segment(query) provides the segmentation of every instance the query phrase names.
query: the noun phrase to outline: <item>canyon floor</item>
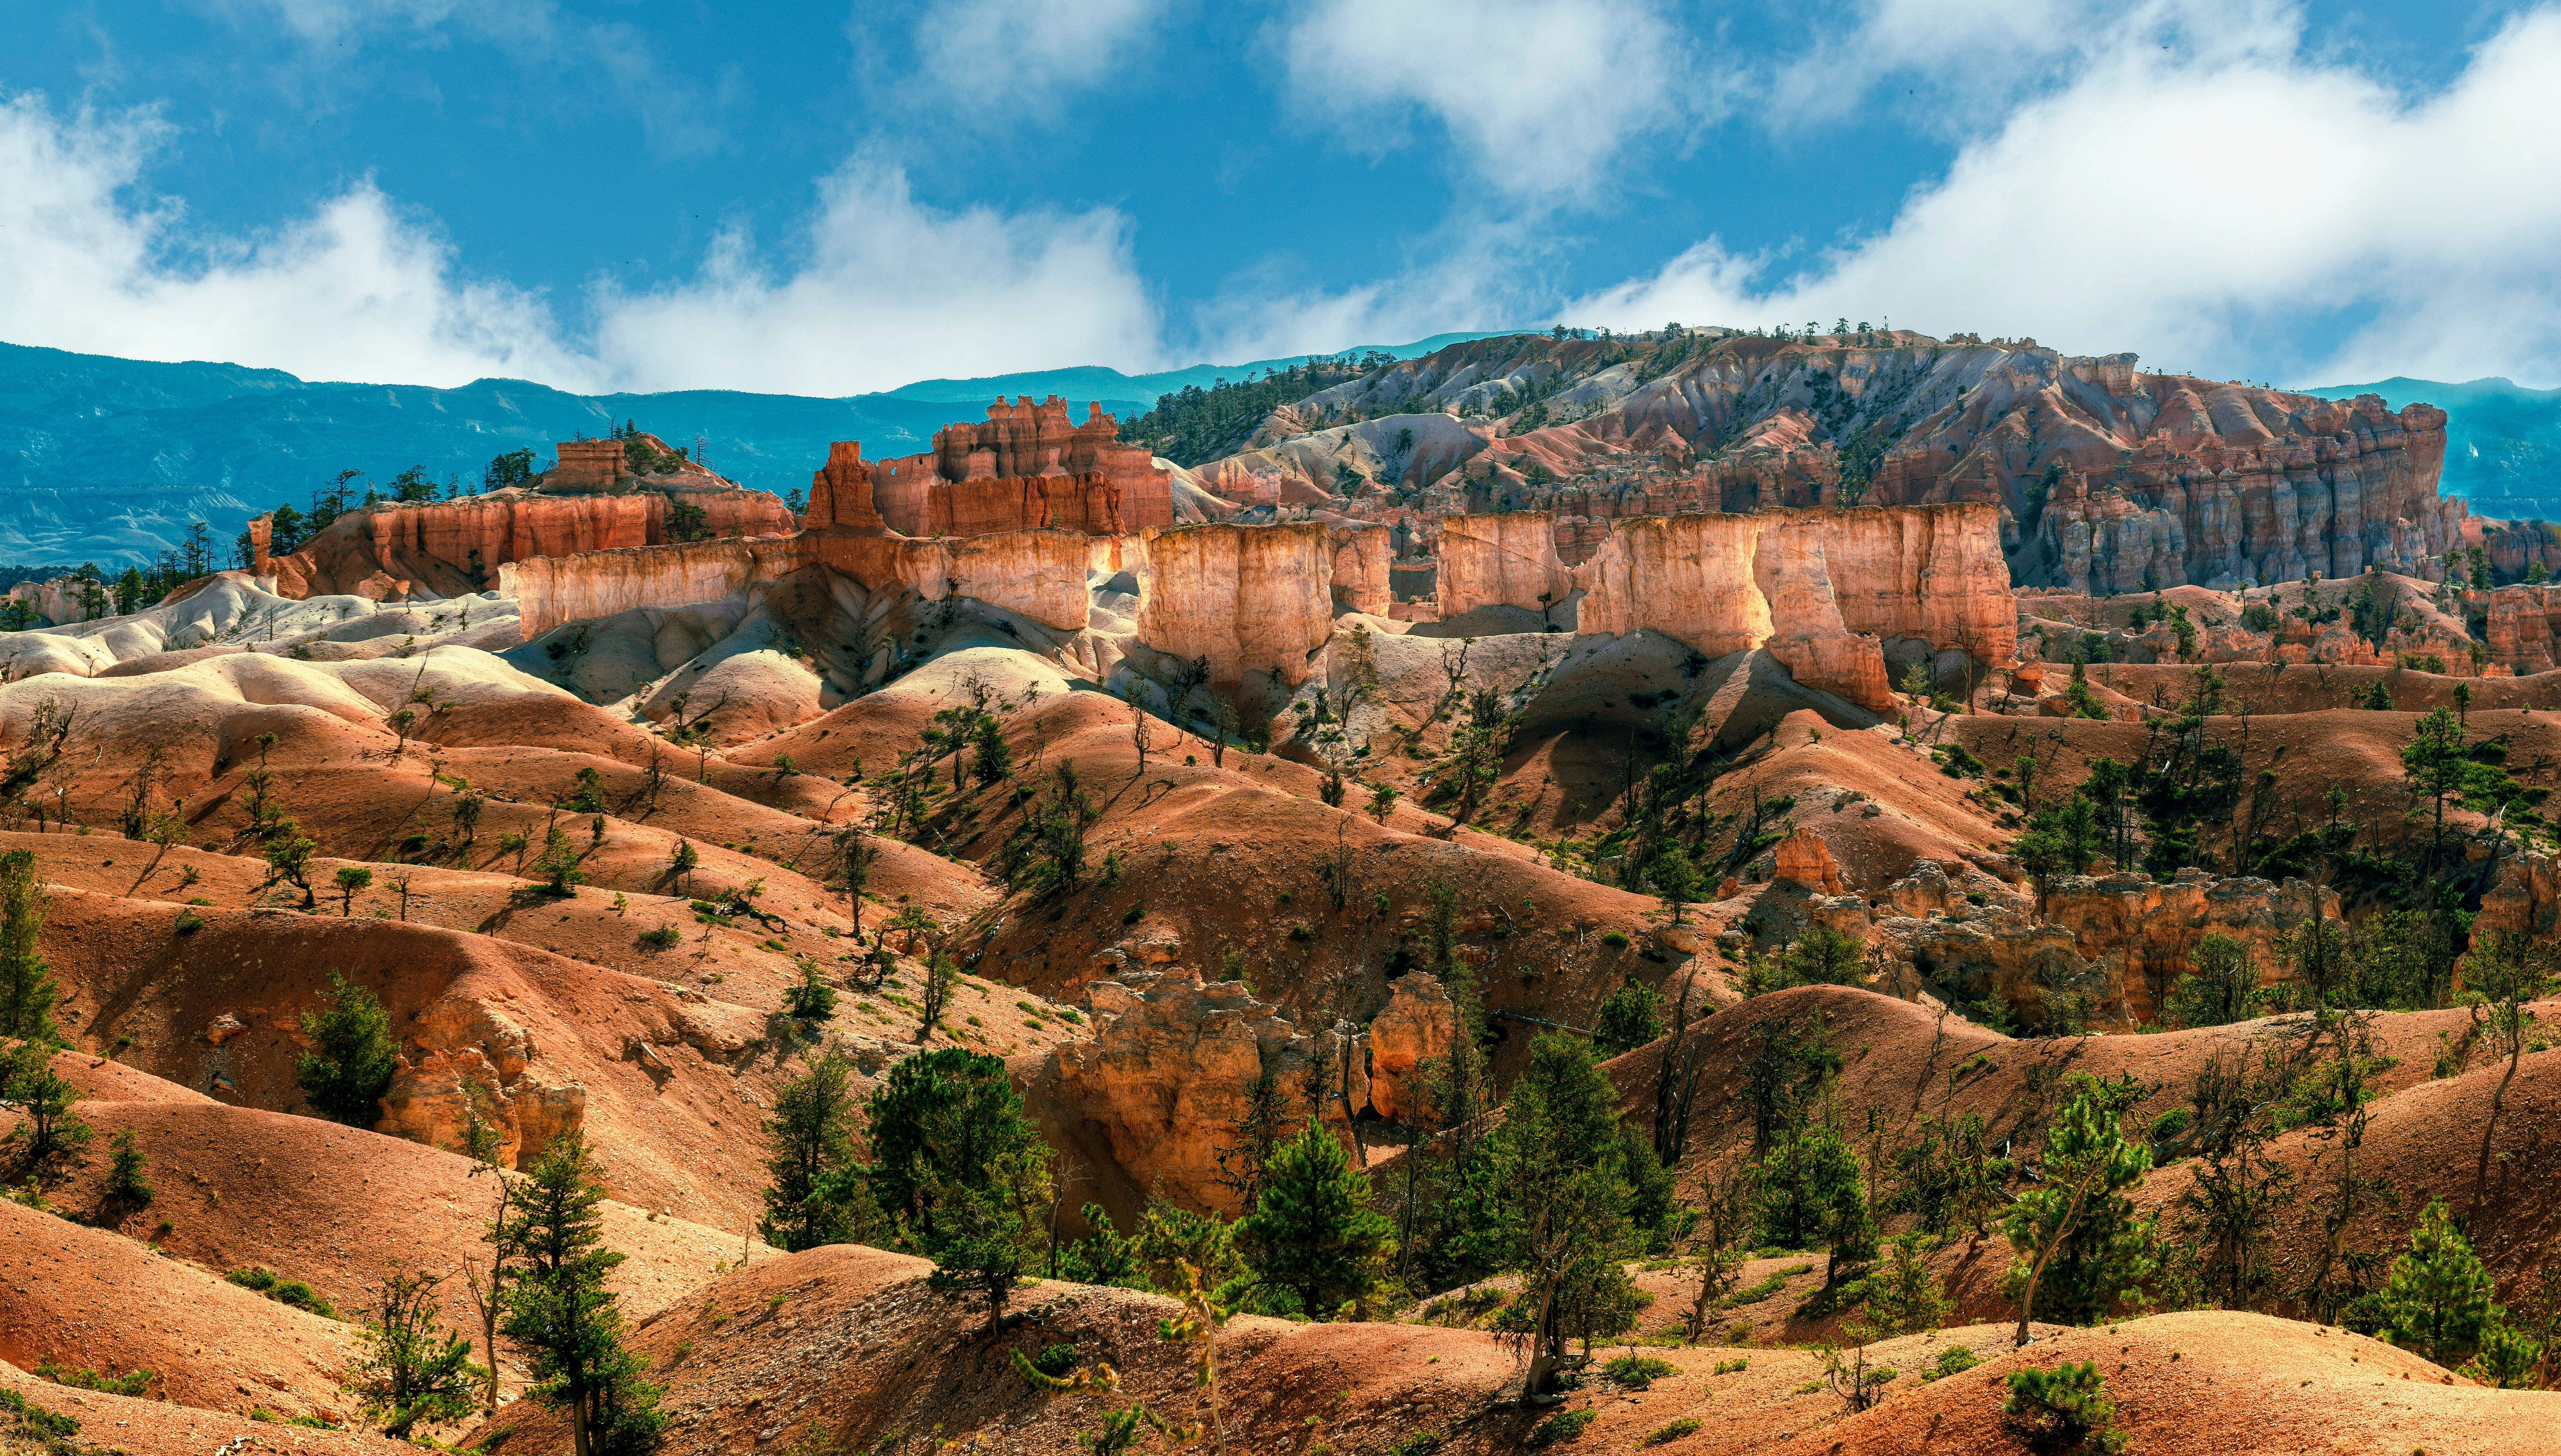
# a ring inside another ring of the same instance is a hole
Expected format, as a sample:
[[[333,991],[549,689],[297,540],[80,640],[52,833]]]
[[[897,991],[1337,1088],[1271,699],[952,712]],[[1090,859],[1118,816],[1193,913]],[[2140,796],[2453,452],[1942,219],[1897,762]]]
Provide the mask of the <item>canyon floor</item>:
[[[2500,928],[2549,934],[2561,884],[2537,803],[2561,757],[2561,674],[2463,680],[2401,665],[2113,662],[2086,668],[2099,717],[2065,716],[2067,670],[1915,687],[1882,714],[1800,685],[1766,651],[1708,658],[1657,632],[1478,631],[1344,613],[1304,683],[1236,689],[1240,728],[1189,711],[1113,623],[1110,577],[1085,643],[1027,645],[1017,620],[958,601],[862,605],[859,590],[767,596],[588,623],[575,652],[515,641],[512,605],[274,599],[231,574],[189,599],[76,634],[17,634],[0,713],[13,804],[0,851],[31,856],[67,1046],[52,1058],[92,1138],[10,1174],[23,1195],[0,1209],[0,1385],[80,1423],[70,1445],[151,1454],[378,1450],[338,1377],[386,1262],[451,1276],[478,1257],[495,1182],[458,1151],[475,1086],[491,1091],[510,1167],[575,1126],[601,1152],[612,1287],[680,1452],[1070,1452],[1110,1406],[1137,1400],[1242,1452],[2005,1452],[2066,1449],[2003,1413],[2012,1371],[2093,1362],[2134,1452],[2546,1450],[2561,1395],[2487,1385],[2313,1315],[2290,1290],[2344,1244],[2392,1258],[2432,1198],[2458,1211],[2502,1299],[2523,1312],[2561,1252],[2552,1128],[2561,1064],[2541,1043],[2503,1059],[2469,1005],[2372,1014],[2357,1166],[2395,1191],[2332,1222],[2321,1212],[2339,1126],[2310,1117],[2266,1138],[2260,1164],[2292,1181],[2251,1236],[2269,1273],[2262,1310],[2199,1308],[2034,1328],[2015,1350],[2004,1238],[1959,1230],[1925,1255],[1951,1306],[1937,1328],[1870,1342],[1865,1358],[1900,1372],[1874,1399],[1845,1399],[1825,1356],[1854,1340],[1819,1248],[1754,1251],[1698,1344],[1680,1332],[1697,1274],[1671,1257],[1629,1259],[1643,1308],[1560,1403],[1524,1403],[1522,1345],[1492,1326],[1504,1282],[1405,1294],[1338,1323],[1237,1314],[1216,1337],[1216,1410],[1158,1293],[1047,1278],[1025,1283],[1003,1330],[928,1285],[928,1260],[853,1243],[786,1253],[762,1241],[767,1118],[821,1055],[842,1051],[859,1100],[928,1047],[999,1056],[1065,1171],[1061,1238],[1083,1236],[1089,1201],[1126,1229],[1154,1198],[1218,1209],[1220,1158],[1258,1073],[1318,1067],[1333,1125],[1385,1195],[1416,1152],[1408,1116],[1452,1031],[1424,962],[1437,905],[1484,1011],[1488,1062],[1508,1085],[1542,1033],[1591,1034],[1631,984],[1703,1015],[1605,1063],[1630,1127],[1657,1120],[1669,1057],[1688,1068],[1676,1193],[1703,1200],[1748,1146],[1755,1057],[1775,1027],[1819,1026],[1839,1058],[1821,1097],[1851,1141],[1971,1116],[2024,1163],[2080,1073],[2126,1086],[2125,1126],[2156,1130],[2214,1074],[2319,1052],[2333,1025],[2297,1010],[2161,1031],[2169,992],[2210,933],[2256,949],[2276,986],[2301,905],[2359,923],[2416,905],[2393,865],[2442,850],[2476,945]],[[2101,761],[2158,761],[2170,737],[2225,752],[2241,861],[2267,873],[2029,873],[2018,837]],[[336,977],[379,997],[401,1060],[370,1126],[318,1117],[294,1070]],[[1008,889],[1017,834],[1066,771],[1092,803],[1082,877],[1063,890]],[[2480,775],[2437,823],[2414,815],[2402,750],[2457,690]],[[437,1440],[529,1456],[569,1449],[565,1425],[524,1399],[529,1365],[502,1349],[503,1408],[433,1428]],[[886,612],[910,661],[885,687],[843,699],[797,644],[858,637],[855,610]],[[1118,1394],[1041,1389],[1013,1362],[1062,1343],[1117,1372]],[[2128,1198],[2140,1213],[2179,1217],[2200,1166],[2172,1135]],[[1859,947],[1842,982],[1768,989],[1758,978],[1824,933]],[[2127,601],[2022,596],[2030,618],[2135,642]],[[1624,869],[1646,837],[1684,847],[1700,880],[1670,901]],[[329,1313],[278,1302],[223,1275],[256,1267],[305,1283]],[[950,1005],[928,1027],[917,1001],[936,953],[960,964]],[[151,1375],[137,1394],[42,1379],[39,1370]],[[811,967],[840,997],[824,1021],[786,1010]],[[1601,1361],[1643,1353],[1670,1367],[1647,1383],[1603,1377]],[[147,1203],[113,1191],[119,1143],[148,1164]],[[311,845],[291,876],[271,871],[279,819]],[[2247,602],[2182,588],[2167,599],[2238,622]],[[441,1314],[478,1339],[459,1276],[446,1279]],[[844,846],[877,851],[853,890]],[[1959,1345],[1980,1362],[1925,1380]]]

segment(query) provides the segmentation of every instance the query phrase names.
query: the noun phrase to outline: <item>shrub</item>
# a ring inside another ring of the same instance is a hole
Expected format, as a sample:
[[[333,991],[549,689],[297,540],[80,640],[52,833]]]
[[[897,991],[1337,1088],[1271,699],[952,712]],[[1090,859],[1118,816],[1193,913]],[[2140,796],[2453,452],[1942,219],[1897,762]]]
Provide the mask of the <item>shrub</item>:
[[[86,1369],[59,1365],[49,1357],[42,1357],[33,1371],[40,1377],[71,1387],[124,1396],[142,1396],[157,1375],[149,1369],[137,1369],[121,1376],[102,1375]]]
[[[1390,1456],[1431,1456],[1442,1449],[1445,1438],[1439,1430],[1425,1430],[1412,1433],[1404,1437],[1389,1448]]]
[[[1919,1378],[1925,1383],[1962,1373],[1981,1363],[1980,1359],[1966,1346],[1951,1346],[1942,1351],[1935,1365],[1923,1371]]]
[[[229,1270],[224,1277],[236,1285],[253,1290],[273,1301],[333,1320],[342,1318],[330,1303],[307,1284],[297,1280],[286,1279],[262,1267],[250,1266]]]
[[[1594,1420],[1596,1412],[1588,1408],[1556,1412],[1533,1429],[1526,1444],[1532,1449],[1541,1449],[1577,1438]]]
[[[30,1402],[20,1392],[0,1387],[0,1408],[10,1411],[24,1425],[32,1428],[42,1436],[59,1439],[78,1434],[80,1422],[69,1414],[54,1411]]]
[[[2010,1391],[2002,1409],[2014,1422],[2040,1434],[2081,1441],[2086,1449],[2114,1456],[2125,1449],[2125,1434],[2109,1425],[2115,1413],[2115,1402],[2104,1393],[2105,1381],[2093,1363],[2065,1362],[2052,1371],[2032,1367],[2012,1373],[2007,1379]]]
[[[1622,932],[1615,929],[1605,932],[1602,937],[1603,943],[1614,948],[1623,948],[1630,944],[1629,938]]]
[[[1630,1389],[1646,1389],[1654,1379],[1676,1375],[1676,1367],[1658,1358],[1631,1355],[1611,1360],[1604,1367],[1605,1376],[1614,1382]]]
[[[1063,1376],[1077,1365],[1078,1349],[1072,1344],[1060,1343],[1045,1347],[1038,1356],[1031,1358],[1031,1364],[1044,1374],[1053,1376]]]
[[[175,919],[173,926],[175,933],[182,935],[190,934],[202,927],[205,921],[191,909],[182,909]]]
[[[1288,937],[1293,941],[1306,941],[1313,938],[1313,930],[1303,922],[1294,922],[1288,932]]]
[[[1121,916],[1121,924],[1126,925],[1133,924],[1143,917],[1147,911],[1144,903],[1138,903],[1130,906]]]
[[[660,950],[672,948],[681,941],[681,933],[672,925],[664,925],[642,932],[636,937],[638,944],[646,948]]]
[[[1695,1417],[1684,1417],[1673,1421],[1647,1434],[1638,1443],[1640,1447],[1651,1447],[1663,1445],[1697,1432],[1703,1423]]]
[[[1711,1373],[1718,1375],[1747,1372],[1750,1365],[1750,1359],[1746,1357],[1730,1361],[1718,1362]]]

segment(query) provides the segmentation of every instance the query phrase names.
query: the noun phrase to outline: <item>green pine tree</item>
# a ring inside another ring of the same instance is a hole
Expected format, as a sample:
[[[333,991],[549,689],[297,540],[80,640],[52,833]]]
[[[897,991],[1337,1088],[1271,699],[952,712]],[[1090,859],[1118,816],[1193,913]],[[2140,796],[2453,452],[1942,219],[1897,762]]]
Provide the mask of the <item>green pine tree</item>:
[[[2017,1255],[2002,1289],[2021,1309],[2014,1343],[2025,1345],[2032,1315],[2081,1324],[2116,1314],[2122,1301],[2137,1298],[2155,1263],[2149,1225],[2138,1218],[2126,1193],[2152,1167],[2149,1145],[2124,1136],[2119,1117],[2136,1089],[2084,1076],[2075,1078],[2071,1098],[2047,1131],[2038,1185],[2021,1195],[2003,1217],[2003,1229]]]
[[[380,1103],[397,1068],[397,1044],[388,1036],[389,1015],[371,989],[347,982],[340,972],[330,971],[329,1010],[301,1014],[301,1033],[312,1041],[312,1050],[297,1056],[294,1079],[314,1107],[331,1121],[370,1127],[381,1115]]]
[[[1370,1292],[1392,1240],[1389,1220],[1369,1210],[1371,1191],[1367,1174],[1352,1167],[1340,1140],[1313,1119],[1276,1151],[1263,1177],[1260,1198],[1239,1228],[1259,1277],[1296,1292],[1302,1313],[1318,1321]]]
[[[2394,1261],[2389,1279],[2378,1300],[2384,1319],[2384,1337],[2451,1370],[2482,1349],[2491,1332],[2499,1326],[2505,1311],[2493,1301],[2494,1282],[2441,1200],[2432,1200],[2422,1214],[2409,1250]]]
[[[1029,1272],[1022,1214],[997,1189],[957,1186],[938,1191],[935,1225],[922,1242],[936,1266],[928,1279],[929,1287],[949,1296],[979,1295],[985,1299],[990,1334],[998,1330],[1013,1288]]]
[[[60,995],[38,946],[45,902],[33,853],[19,849],[0,856],[0,1036],[57,1046],[64,1042],[52,1013]]]
[[[457,1419],[473,1409],[473,1394],[482,1373],[472,1362],[470,1340],[438,1325],[435,1291],[443,1276],[425,1273],[405,1275],[390,1271],[380,1287],[374,1309],[367,1313],[359,1330],[360,1347],[342,1377],[344,1388],[363,1402],[369,1417],[381,1424],[385,1437],[405,1441],[419,1422],[433,1424]]]
[[[556,1136],[518,1191],[508,1232],[518,1253],[507,1292],[502,1331],[530,1356],[535,1382],[526,1393],[539,1403],[568,1413],[576,1456],[648,1456],[660,1443],[667,1417],[656,1409],[661,1387],[640,1379],[647,1363],[621,1346],[622,1317],[605,1277],[625,1256],[602,1246],[598,1205],[604,1197],[596,1162],[581,1130]]]
[[[863,1229],[857,1197],[860,1192],[851,1123],[854,1104],[848,1086],[850,1063],[841,1052],[831,1051],[803,1075],[782,1087],[763,1128],[768,1154],[765,1164],[771,1181],[765,1194],[766,1214],[759,1229],[766,1241],[792,1253],[827,1243],[853,1241]]]
[[[1533,1043],[1529,1062],[1513,1085],[1504,1122],[1490,1139],[1463,1239],[1488,1264],[1520,1275],[1520,1292],[1509,1308],[1531,1351],[1524,1391],[1538,1395],[1551,1389],[1571,1339],[1616,1335],[1633,1316],[1623,1264],[1635,1241],[1628,1213],[1631,1195],[1622,1160],[1614,1088],[1580,1038],[1549,1032]]]

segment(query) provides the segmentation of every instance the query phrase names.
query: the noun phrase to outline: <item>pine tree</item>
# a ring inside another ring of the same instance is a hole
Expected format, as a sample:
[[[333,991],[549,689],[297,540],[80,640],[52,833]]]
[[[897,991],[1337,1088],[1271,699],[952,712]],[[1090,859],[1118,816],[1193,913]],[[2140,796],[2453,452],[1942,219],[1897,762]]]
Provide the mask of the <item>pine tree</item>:
[[[2069,1320],[2107,1317],[2125,1295],[2138,1293],[2153,1264],[2141,1224],[2124,1193],[2151,1169],[2149,1145],[2126,1138],[2119,1124],[2121,1088],[2081,1077],[2070,1100],[2046,1132],[2040,1183],[2020,1196],[2004,1217],[2004,1231],[2017,1254],[2003,1291],[2018,1301],[2020,1312],[2014,1343],[2024,1346],[2042,1283],[2052,1280],[2042,1312]]]
[[[1047,1146],[1024,1115],[1022,1100],[1000,1057],[956,1049],[940,1049],[900,1059],[866,1103],[866,1125],[875,1165],[873,1183],[882,1213],[903,1222],[912,1235],[930,1235],[936,1226],[938,1203],[964,1189],[1005,1189],[1016,1204],[1029,1204],[1033,1190],[1045,1184]]]
[[[618,1297],[606,1287],[606,1276],[625,1256],[602,1246],[598,1171],[581,1130],[556,1136],[519,1191],[510,1233],[519,1254],[507,1294],[503,1332],[531,1357],[535,1381],[526,1393],[541,1404],[568,1412],[576,1456],[648,1456],[660,1443],[666,1418],[656,1407],[661,1388],[640,1379],[646,1362],[623,1348]]]
[[[471,1393],[482,1373],[472,1364],[469,1339],[438,1325],[434,1292],[443,1276],[425,1273],[405,1275],[390,1271],[381,1284],[374,1309],[367,1314],[359,1330],[360,1351],[349,1361],[343,1388],[364,1402],[369,1417],[380,1423],[386,1438],[408,1440],[413,1426],[422,1421],[432,1424],[456,1419],[472,1410]]]
[[[22,1168],[31,1167],[56,1154],[77,1149],[88,1141],[92,1132],[74,1109],[85,1094],[52,1068],[53,1047],[32,1040],[21,1042],[0,1066],[0,1090],[23,1117],[29,1143],[17,1154]]]
[[[1371,1192],[1367,1174],[1352,1168],[1340,1140],[1313,1119],[1277,1151],[1266,1174],[1260,1198],[1239,1228],[1257,1272],[1266,1281],[1296,1292],[1302,1313],[1320,1322],[1344,1304],[1368,1294],[1390,1242],[1391,1227],[1386,1218],[1369,1211]]]
[[[389,1015],[371,989],[347,982],[341,973],[332,970],[327,1011],[302,1013],[300,1030],[313,1043],[313,1050],[296,1056],[295,1081],[315,1108],[332,1121],[368,1127],[381,1116],[380,1102],[397,1068],[397,1044],[388,1036]]]
[[[845,1174],[855,1171],[851,1120],[853,1105],[848,1085],[849,1061],[840,1052],[830,1052],[801,1076],[782,1087],[763,1128],[768,1155],[765,1164],[771,1181],[765,1194],[766,1216],[759,1224],[763,1238],[791,1253],[828,1243],[850,1241],[861,1232],[861,1221],[846,1193]]]
[[[948,1296],[980,1295],[986,1301],[989,1332],[999,1330],[1012,1289],[1029,1272],[1022,1215],[997,1189],[959,1185],[938,1190],[935,1223],[922,1242],[936,1266],[928,1281],[930,1287]]]
[[[1661,996],[1651,988],[1630,980],[1603,1002],[1594,1035],[1595,1047],[1602,1057],[1613,1057],[1649,1043],[1661,1035]]]
[[[2482,1348],[2489,1333],[2500,1324],[2505,1311],[2493,1301],[2494,1282],[2441,1200],[2432,1200],[2422,1214],[2408,1251],[2394,1260],[2390,1278],[2379,1297],[2386,1339],[2452,1370]]]
[[[51,1046],[63,1043],[61,1034],[52,1014],[60,994],[38,945],[45,903],[32,852],[20,850],[0,855],[0,1036]]]
[[[1513,1086],[1506,1119],[1490,1140],[1483,1182],[1485,1205],[1464,1236],[1490,1264],[1519,1274],[1522,1287],[1512,1306],[1532,1352],[1523,1391],[1542,1395],[1554,1382],[1570,1338],[1613,1334],[1624,1326],[1615,1314],[1627,1279],[1621,1261],[1630,1249],[1629,1187],[1621,1163],[1615,1090],[1580,1038],[1550,1032],[1533,1043],[1529,1063]]]

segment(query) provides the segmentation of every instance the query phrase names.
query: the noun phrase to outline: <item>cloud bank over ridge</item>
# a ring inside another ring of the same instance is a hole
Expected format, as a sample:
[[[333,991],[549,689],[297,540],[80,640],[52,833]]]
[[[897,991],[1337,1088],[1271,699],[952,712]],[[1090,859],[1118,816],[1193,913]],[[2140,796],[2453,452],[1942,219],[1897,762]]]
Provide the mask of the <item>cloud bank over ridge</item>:
[[[2545,5],[2511,17],[2439,84],[2414,90],[2307,43],[2305,15],[2286,5],[2102,7],[2069,0],[2011,0],[1954,30],[1916,0],[1874,0],[1786,56],[1743,63],[1653,0],[1498,0],[1491,10],[1437,0],[1321,1],[1266,27],[1259,45],[1301,125],[1357,158],[1411,150],[1440,159],[1457,199],[1375,277],[1315,280],[1249,262],[1206,297],[1170,302],[1147,268],[1148,239],[1123,203],[927,202],[914,157],[866,143],[819,180],[788,231],[720,225],[681,269],[643,287],[599,277],[564,298],[478,268],[432,218],[362,177],[256,232],[218,229],[142,184],[154,156],[180,139],[155,110],[65,106],[36,91],[0,96],[0,273],[41,282],[0,292],[0,339],[140,358],[233,360],[317,378],[440,384],[514,375],[585,392],[716,388],[842,396],[910,381],[1094,362],[1136,371],[1554,319],[1619,327],[1883,319],[1924,330],[2029,334],[2073,352],[2135,349],[2153,366],[2320,383],[2402,374],[2561,384],[2561,280],[2548,240],[2561,233],[2561,132],[2546,115],[2561,69],[2561,12]],[[1607,287],[1565,283],[1577,230],[1606,226],[1647,158],[1709,146],[1716,134],[1799,147],[1881,92],[1948,134],[1950,160],[1871,231],[1745,250],[1711,235]],[[1169,9],[1155,0],[1116,0],[1091,31],[1056,27],[1024,37],[1057,76],[1079,75],[1109,46],[1138,46]],[[298,34],[434,23],[450,6],[308,3],[284,7]],[[952,67],[1006,33],[985,0],[952,0],[917,23]],[[1515,93],[1526,69],[1540,76],[1539,105]]]

